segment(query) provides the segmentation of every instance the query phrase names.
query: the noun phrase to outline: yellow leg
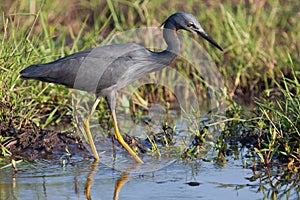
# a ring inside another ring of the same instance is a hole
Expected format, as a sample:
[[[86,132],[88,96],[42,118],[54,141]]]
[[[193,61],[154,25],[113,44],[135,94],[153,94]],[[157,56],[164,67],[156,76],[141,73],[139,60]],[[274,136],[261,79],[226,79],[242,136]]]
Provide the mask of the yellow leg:
[[[93,105],[91,112],[89,114],[84,121],[84,126],[88,139],[90,145],[95,161],[99,161],[99,156],[94,143],[91,132],[90,131],[89,125],[89,121],[94,112],[95,112],[96,108],[100,101],[101,97],[97,97],[97,98],[94,104]]]
[[[128,152],[136,161],[138,163],[142,163],[140,164],[144,163],[137,155],[129,146],[124,140],[122,136],[119,131],[117,123],[115,110],[110,111],[112,112],[113,123],[115,132],[115,137],[118,141]]]

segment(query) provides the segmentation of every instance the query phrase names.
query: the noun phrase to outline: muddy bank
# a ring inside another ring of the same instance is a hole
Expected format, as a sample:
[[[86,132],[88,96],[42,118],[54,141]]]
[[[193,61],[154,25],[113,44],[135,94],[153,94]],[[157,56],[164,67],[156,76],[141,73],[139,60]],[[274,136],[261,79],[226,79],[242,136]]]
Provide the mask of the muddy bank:
[[[2,122],[0,124],[0,134],[3,138],[7,137],[8,139],[2,143],[2,146],[12,153],[13,158],[26,160],[31,161],[43,159],[52,160],[58,160],[61,156],[66,155],[75,156],[90,157],[90,154],[80,137],[76,135],[72,132],[63,132],[63,133],[51,130],[42,130],[36,127],[23,127],[20,129],[16,129],[13,125]]]

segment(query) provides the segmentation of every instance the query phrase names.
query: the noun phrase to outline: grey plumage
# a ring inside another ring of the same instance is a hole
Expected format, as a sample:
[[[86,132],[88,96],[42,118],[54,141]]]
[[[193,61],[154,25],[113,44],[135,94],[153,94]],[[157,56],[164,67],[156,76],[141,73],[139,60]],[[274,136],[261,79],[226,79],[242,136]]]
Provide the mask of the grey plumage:
[[[73,54],[49,63],[43,64],[32,65],[20,72],[21,78],[28,79],[32,79],[64,85],[68,87],[95,93],[97,98],[102,97],[106,98],[112,112],[113,117],[116,124],[115,116],[116,94],[118,90],[128,85],[138,79],[151,72],[159,70],[169,65],[176,57],[180,52],[180,42],[175,31],[183,29],[201,36],[222,51],[222,49],[214,40],[207,35],[195,17],[191,14],[183,12],[179,12],[170,16],[162,25],[164,26],[163,35],[168,46],[166,50],[161,52],[153,52],[140,45],[132,43],[122,44],[116,44],[98,47]],[[93,151],[95,158],[98,156],[95,149]],[[118,131],[115,126],[116,137]],[[88,117],[93,114],[93,109]],[[133,156],[134,152],[130,154]]]

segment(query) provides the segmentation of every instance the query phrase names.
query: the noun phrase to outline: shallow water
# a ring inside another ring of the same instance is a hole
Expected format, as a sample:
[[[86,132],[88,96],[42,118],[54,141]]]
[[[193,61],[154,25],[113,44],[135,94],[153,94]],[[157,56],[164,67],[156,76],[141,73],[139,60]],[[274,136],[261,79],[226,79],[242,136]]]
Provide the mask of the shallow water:
[[[45,162],[36,164],[30,164],[24,163],[18,164],[18,172],[14,173],[13,169],[9,167],[5,168],[0,171],[0,199],[101,199],[105,200],[110,199],[173,199],[239,199],[271,199],[271,193],[275,191],[277,195],[278,199],[299,199],[299,186],[295,185],[289,192],[284,191],[289,189],[288,185],[278,188],[278,191],[271,189],[268,184],[258,179],[254,181],[246,180],[254,175],[251,169],[243,168],[240,160],[229,159],[227,163],[223,165],[218,165],[213,162],[195,161],[192,163],[186,164],[181,161],[176,161],[156,171],[151,172],[127,173],[115,170],[101,163],[95,163],[73,158],[70,162],[63,166],[59,163],[54,164]]]
[[[66,165],[64,168],[57,164],[42,164],[36,165],[37,169],[30,165],[22,165],[17,173],[14,175],[12,169],[8,169],[2,170],[0,175],[1,195],[1,199],[86,199],[85,192],[90,179],[91,183],[90,188],[90,197],[93,199],[113,199],[116,185],[123,177],[124,185],[120,188],[119,199],[259,199],[263,197],[263,194],[257,193],[250,185],[238,190],[237,186],[245,186],[250,183],[244,177],[251,176],[253,171],[241,168],[233,163],[223,167],[216,167],[213,163],[201,162],[192,166],[175,162],[164,168],[155,172],[127,174],[113,170],[101,164],[97,165],[94,172],[90,162],[78,162],[74,165]],[[196,185],[191,187],[188,183]],[[251,183],[252,186],[259,183]],[[227,187],[222,187],[227,183]]]

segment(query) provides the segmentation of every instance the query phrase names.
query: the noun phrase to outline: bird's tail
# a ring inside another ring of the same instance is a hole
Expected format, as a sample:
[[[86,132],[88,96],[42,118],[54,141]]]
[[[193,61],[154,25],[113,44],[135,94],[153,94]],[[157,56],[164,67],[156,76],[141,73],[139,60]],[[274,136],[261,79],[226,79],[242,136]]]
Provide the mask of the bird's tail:
[[[43,65],[38,65],[38,64],[36,65],[32,65],[26,68],[20,72],[21,78],[24,79],[37,79],[42,78],[46,73],[47,75],[48,71],[47,67],[43,67]]]

